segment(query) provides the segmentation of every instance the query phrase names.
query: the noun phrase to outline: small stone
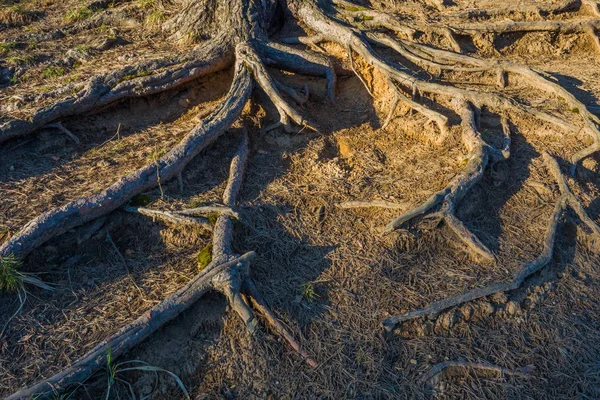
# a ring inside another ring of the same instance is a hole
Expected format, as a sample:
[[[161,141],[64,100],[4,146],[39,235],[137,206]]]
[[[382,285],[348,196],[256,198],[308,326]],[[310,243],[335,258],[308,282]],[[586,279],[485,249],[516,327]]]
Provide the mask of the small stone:
[[[410,364],[415,365],[417,364],[417,360],[415,359],[411,359],[410,362]]]
[[[506,305],[506,312],[510,315],[515,315],[517,312],[519,307],[515,301],[509,301]]]
[[[350,157],[354,154],[354,150],[352,148],[348,139],[349,138],[342,137],[338,138],[337,137],[337,142],[339,149],[339,153],[341,157],[346,158]]]

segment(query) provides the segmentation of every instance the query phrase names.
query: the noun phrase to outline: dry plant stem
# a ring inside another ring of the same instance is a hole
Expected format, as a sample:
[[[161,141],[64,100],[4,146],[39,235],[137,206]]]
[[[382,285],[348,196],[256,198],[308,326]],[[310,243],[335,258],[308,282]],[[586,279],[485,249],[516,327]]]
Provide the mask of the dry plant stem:
[[[191,217],[184,215],[178,215],[182,212],[174,212],[155,210],[139,207],[125,206],[125,211],[133,213],[137,213],[143,215],[169,223],[177,225],[187,225],[197,227],[208,230],[212,230],[212,226],[207,218]]]
[[[569,205],[577,214],[580,218],[590,229],[595,236],[600,238],[600,227],[594,223],[570,190],[564,176],[560,171],[558,164],[554,158],[547,153],[542,153],[547,168],[557,182],[561,194],[554,207],[554,211],[547,227],[542,252],[536,259],[523,265],[515,274],[511,281],[498,283],[472,290],[456,296],[437,301],[422,309],[404,314],[387,318],[383,323],[384,328],[390,332],[399,324],[413,319],[430,316],[434,316],[445,310],[474,300],[492,295],[496,293],[513,291],[519,288],[527,278],[544,268],[552,260],[558,223]]]
[[[422,382],[427,384],[431,387],[435,387],[446,377],[456,375],[465,376],[471,371],[489,374],[491,373],[500,377],[503,375],[518,375],[522,376],[527,375],[527,367],[521,368],[514,370],[495,365],[463,361],[455,360],[457,361],[445,361],[435,365],[420,378]]]
[[[80,144],[80,142],[79,138],[70,131],[63,126],[59,121],[58,123],[54,123],[46,125],[45,128],[55,128],[59,130],[72,140],[75,144]]]
[[[0,255],[5,256],[12,254],[21,258],[51,238],[61,234],[70,229],[107,214],[125,204],[135,195],[157,186],[159,177],[162,182],[172,179],[180,171],[202,150],[223,134],[239,116],[250,95],[252,88],[252,79],[245,66],[239,61],[235,68],[234,79],[230,90],[221,104],[210,116],[201,122],[177,145],[169,153],[152,163],[122,178],[117,182],[101,192],[72,202],[44,213],[31,221],[15,235],[0,247]]]
[[[360,73],[357,72],[354,66],[354,63],[352,54],[352,50],[350,46],[348,46],[348,55],[350,63],[351,69],[361,82],[371,97],[373,98],[375,97],[371,90],[369,86]]]
[[[213,287],[213,279],[220,273],[233,267],[241,268],[256,256],[254,252],[250,252],[219,265],[215,266],[210,270],[205,270],[198,274],[184,287],[147,312],[135,321],[123,328],[117,333],[94,348],[81,358],[75,361],[65,370],[31,387],[23,389],[5,399],[10,400],[37,398],[44,398],[69,389],[71,385],[85,381],[97,370],[106,365],[106,358],[110,348],[114,359],[125,353],[170,321],[194,303]]]

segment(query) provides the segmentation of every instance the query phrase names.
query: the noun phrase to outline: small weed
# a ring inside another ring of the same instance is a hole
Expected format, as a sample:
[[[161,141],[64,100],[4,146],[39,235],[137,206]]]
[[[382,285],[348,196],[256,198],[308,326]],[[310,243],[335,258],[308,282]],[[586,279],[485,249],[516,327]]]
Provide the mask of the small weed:
[[[93,15],[93,11],[87,7],[80,7],[80,8],[73,10],[70,11],[66,14],[65,19],[70,22],[76,22],[84,20],[92,16]]]
[[[362,19],[362,21],[369,21],[374,20],[374,17],[372,16],[363,16]]]
[[[50,66],[43,70],[44,75],[48,78],[57,77],[64,75],[66,71],[63,67]]]
[[[312,282],[311,282],[306,283],[301,285],[302,289],[302,295],[304,299],[305,299],[310,303],[314,302],[315,301],[320,297],[316,292],[314,286]]]
[[[120,142],[107,151],[106,155],[111,158],[121,153],[124,148],[125,150],[125,143],[121,142]]]
[[[75,75],[68,76],[63,79],[63,82],[66,83],[70,83],[75,82],[81,80],[81,76],[77,74],[73,74]]]
[[[31,66],[35,64],[36,60],[36,56],[29,54],[24,54],[26,55],[18,56],[11,56],[7,58],[7,64],[12,65],[19,66],[23,65],[27,66]]]
[[[17,46],[17,42],[13,42],[15,41],[11,42],[4,42],[0,43],[0,54],[5,54],[12,50]]]
[[[574,113],[579,114],[579,112],[580,112],[578,108],[575,108],[571,109],[571,112]]]
[[[154,26],[161,24],[166,18],[166,16],[163,12],[155,11],[146,17],[145,21],[147,25]]]
[[[196,255],[197,261],[198,271],[202,271],[203,270],[209,265],[212,260],[212,254],[213,246],[212,244],[208,244],[208,245],[198,252],[197,257]]]
[[[0,9],[0,23],[5,24],[9,26],[16,27],[26,25],[31,23],[39,19],[42,15],[44,14],[38,11],[26,10],[21,4],[17,4],[10,7],[4,9]]]
[[[89,45],[81,44],[83,45],[76,45],[74,49],[80,52],[87,53],[90,51],[91,51],[92,47]]]
[[[161,149],[156,149],[146,157],[150,161],[156,161],[165,154],[166,154],[166,150],[163,148],[159,148]]]
[[[219,216],[219,214],[217,213],[209,213],[206,218],[207,218],[210,224],[214,226],[215,225],[217,220]]]
[[[137,1],[137,5],[139,8],[146,9],[150,9],[155,7],[155,1],[153,0],[139,0]]]
[[[0,291],[11,293],[15,293],[24,288],[24,282],[23,275],[19,271],[21,264],[12,254],[8,256],[0,259]]]
[[[110,394],[113,387],[117,382],[124,384],[132,391],[131,384],[121,377],[121,372],[132,371],[153,372],[158,380],[158,373],[162,372],[167,374],[173,378],[181,390],[185,394],[185,398],[189,400],[190,396],[181,379],[175,374],[165,369],[150,365],[142,360],[133,360],[116,363],[113,357],[112,350],[110,347],[107,354],[107,362],[106,366],[107,378],[107,383],[106,400],[110,399]]]
[[[50,92],[53,88],[52,86],[48,85],[40,85],[42,86],[37,86],[33,89],[37,92],[42,93],[46,93]]]

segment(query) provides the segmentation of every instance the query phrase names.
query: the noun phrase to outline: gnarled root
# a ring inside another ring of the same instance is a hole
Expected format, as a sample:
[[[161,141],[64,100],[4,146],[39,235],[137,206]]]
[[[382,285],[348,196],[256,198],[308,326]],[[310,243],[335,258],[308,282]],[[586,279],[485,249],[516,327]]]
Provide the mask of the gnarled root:
[[[225,43],[221,37],[203,47],[186,55],[172,59],[146,61],[135,65],[129,66],[105,75],[101,75],[91,78],[87,84],[76,88],[77,93],[36,111],[26,120],[12,120],[0,125],[0,143],[13,138],[28,135],[54,122],[67,117],[86,113],[127,98],[147,96],[172,89],[203,76],[225,69],[233,63],[233,53],[229,50],[232,46]]]
[[[226,213],[218,217],[213,232],[213,250],[212,261],[184,287],[147,312],[142,316],[96,347],[81,358],[72,363],[69,368],[29,388],[24,389],[10,396],[7,400],[13,400],[60,393],[68,389],[74,384],[85,381],[96,371],[105,365],[109,350],[113,357],[118,357],[131,349],[192,305],[210,290],[218,290],[226,296],[232,309],[238,313],[246,325],[250,333],[255,333],[258,328],[258,323],[242,291],[246,291],[255,306],[273,328],[312,368],[317,365],[300,346],[289,331],[272,313],[252,281],[249,274],[250,261],[255,257],[254,251],[240,255],[234,254],[232,248],[233,221],[230,214]],[[224,209],[229,210],[235,205],[243,179],[248,150],[248,136],[244,128],[242,135],[242,142],[231,163],[228,182],[223,197]],[[137,212],[174,223],[191,223],[183,215],[136,208],[131,208],[127,211]]]
[[[437,301],[422,309],[390,317],[383,321],[383,325],[386,331],[391,332],[399,325],[420,318],[436,318],[444,311],[485,297],[512,292],[520,288],[527,279],[548,265],[552,259],[558,225],[567,208],[571,207],[591,231],[596,238],[600,238],[600,228],[589,216],[581,204],[575,197],[569,188],[568,184],[555,159],[547,153],[543,153],[543,157],[547,168],[557,183],[561,194],[556,202],[552,216],[547,227],[543,245],[543,249],[539,256],[534,260],[525,264],[514,274],[514,278],[510,281],[502,283],[496,283],[482,288],[474,289],[456,296]],[[451,323],[445,325],[453,325],[455,317],[451,315]],[[509,314],[515,311],[508,309]],[[514,303],[509,307],[515,307]]]
[[[199,124],[176,146],[168,153],[156,161],[122,178],[117,182],[98,194],[70,202],[65,205],[44,213],[28,223],[24,228],[0,247],[0,255],[5,256],[11,254],[21,258],[48,240],[70,229],[107,214],[126,204],[133,196],[156,186],[160,180],[165,181],[175,176],[202,150],[224,133],[239,116],[250,95],[252,88],[252,79],[243,62],[238,61],[231,89],[222,103],[210,116]]]

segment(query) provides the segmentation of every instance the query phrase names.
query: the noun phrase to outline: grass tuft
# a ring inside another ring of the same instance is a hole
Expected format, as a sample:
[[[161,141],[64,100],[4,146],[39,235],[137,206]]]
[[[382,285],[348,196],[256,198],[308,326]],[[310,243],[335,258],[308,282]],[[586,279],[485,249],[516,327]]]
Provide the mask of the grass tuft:
[[[73,10],[70,11],[66,14],[65,19],[70,22],[78,22],[86,19],[92,16],[93,12],[90,8],[86,7],[80,7],[80,8]]]
[[[44,75],[48,78],[57,77],[64,75],[67,71],[61,67],[52,66],[45,68],[43,71]]]
[[[320,297],[316,292],[316,291],[312,282],[311,282],[306,283],[301,285],[302,289],[302,294],[303,298],[307,300],[310,304],[311,303],[315,301]]]
[[[24,276],[19,271],[21,264],[13,255],[9,255],[0,259],[0,291],[8,293],[15,293],[24,288]]]

